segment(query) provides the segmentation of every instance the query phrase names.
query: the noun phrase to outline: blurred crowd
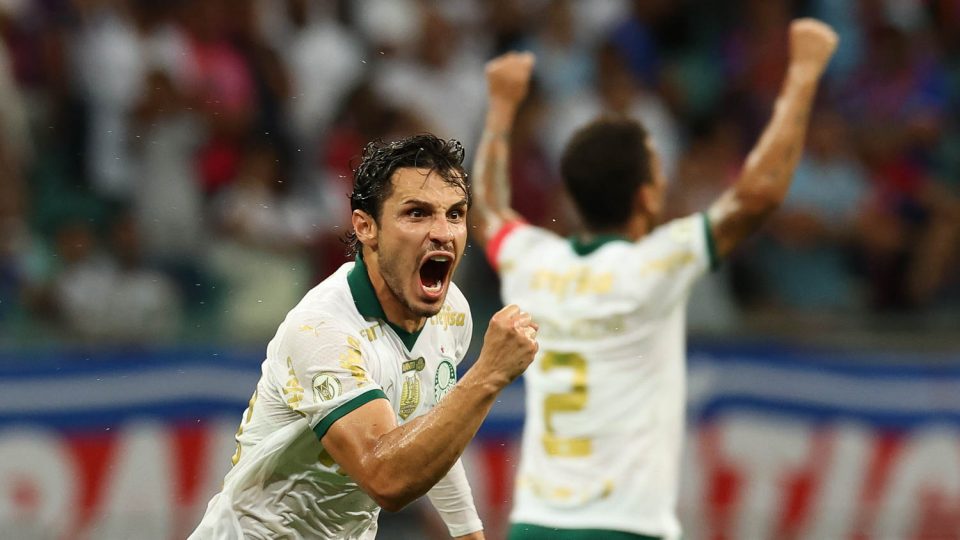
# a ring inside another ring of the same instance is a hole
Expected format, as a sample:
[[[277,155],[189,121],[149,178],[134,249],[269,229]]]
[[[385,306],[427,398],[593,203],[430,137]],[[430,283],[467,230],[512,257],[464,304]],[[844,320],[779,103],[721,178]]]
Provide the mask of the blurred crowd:
[[[176,340],[262,342],[306,290],[347,259],[341,239],[348,225],[350,176],[364,143],[424,131],[462,140],[470,151],[478,139],[485,107],[484,61],[507,49],[536,52],[535,86],[522,109],[512,141],[513,204],[531,221],[567,235],[576,222],[557,175],[558,156],[571,132],[604,110],[633,114],[647,125],[668,169],[670,216],[703,210],[732,180],[768,118],[784,72],[789,19],[810,14],[836,27],[842,43],[820,92],[804,155],[788,199],[763,232],[703,284],[691,305],[692,326],[722,331],[759,312],[862,319],[881,312],[912,316],[960,312],[960,0],[740,0],[731,2],[663,0],[0,0],[0,343],[71,342],[129,344]],[[496,282],[479,252],[469,252],[458,278],[480,318],[498,303]]]

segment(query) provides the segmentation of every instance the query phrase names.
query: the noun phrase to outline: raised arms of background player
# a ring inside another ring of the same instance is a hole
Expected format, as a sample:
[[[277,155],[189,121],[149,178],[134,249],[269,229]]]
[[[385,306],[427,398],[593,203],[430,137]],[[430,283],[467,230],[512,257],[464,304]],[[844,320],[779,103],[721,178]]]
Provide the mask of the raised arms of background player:
[[[488,62],[486,69],[489,103],[484,129],[473,165],[474,185],[474,203],[471,215],[471,235],[483,247],[504,222],[519,217],[510,207],[509,151],[510,135],[518,106],[527,95],[534,58],[532,53],[508,53]]]
[[[790,23],[790,61],[782,88],[775,104],[774,111],[759,140],[749,154],[737,181],[721,195],[708,211],[718,256],[723,258],[760,225],[779,206],[786,196],[802,152],[812,106],[818,83],[838,43],[838,36],[828,25],[812,19],[800,19]]]
[[[799,19],[790,24],[790,61],[785,79],[771,118],[758,142],[750,153],[737,181],[707,210],[718,255],[723,258],[756,229],[784,200],[802,151],[811,110],[818,83],[838,43],[838,37],[830,27],[814,19]],[[528,53],[509,53],[489,62],[486,71],[488,83],[489,105],[483,136],[474,161],[475,195],[472,230],[476,241],[483,246],[505,221],[518,217],[509,207],[510,191],[508,170],[509,154],[509,137],[517,107],[526,95],[534,57]]]

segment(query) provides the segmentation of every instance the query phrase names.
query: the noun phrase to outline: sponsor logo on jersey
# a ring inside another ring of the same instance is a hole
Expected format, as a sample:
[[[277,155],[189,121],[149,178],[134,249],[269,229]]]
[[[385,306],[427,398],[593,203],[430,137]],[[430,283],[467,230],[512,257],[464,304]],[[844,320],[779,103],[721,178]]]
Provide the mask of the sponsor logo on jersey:
[[[614,274],[606,272],[596,272],[585,266],[575,266],[563,272],[559,272],[552,269],[540,269],[535,272],[530,283],[530,288],[535,291],[546,291],[555,295],[562,299],[569,295],[600,295],[610,293],[614,284]]]
[[[650,261],[641,268],[639,275],[644,275],[651,272],[664,273],[671,273],[676,271],[685,265],[694,263],[697,259],[692,252],[688,250],[684,250],[672,254],[662,258]]]
[[[339,396],[342,391],[342,386],[340,382],[333,373],[326,372],[322,372],[314,376],[312,383],[315,401],[329,401]]]
[[[452,326],[456,326],[461,327],[465,325],[466,314],[462,312],[455,312],[448,304],[444,304],[438,314],[430,318],[431,323],[435,325],[440,326],[445,330]]]
[[[434,379],[434,394],[435,402],[439,403],[442,398],[447,394],[456,382],[456,371],[452,362],[448,359],[443,359],[437,367]]]

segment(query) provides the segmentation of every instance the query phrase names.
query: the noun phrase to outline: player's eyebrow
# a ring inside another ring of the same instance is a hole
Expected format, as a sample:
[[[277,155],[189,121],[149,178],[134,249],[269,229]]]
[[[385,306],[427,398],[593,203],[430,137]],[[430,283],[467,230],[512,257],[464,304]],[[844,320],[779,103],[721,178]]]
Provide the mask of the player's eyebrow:
[[[414,198],[412,199],[407,199],[400,202],[401,206],[420,206],[432,208],[436,205],[432,204],[434,203]]]
[[[432,202],[426,201],[419,199],[413,198],[401,201],[400,205],[405,207],[414,206],[419,206],[429,208],[435,208],[436,204]],[[467,198],[463,198],[458,201],[446,207],[449,209],[459,208],[467,206]]]

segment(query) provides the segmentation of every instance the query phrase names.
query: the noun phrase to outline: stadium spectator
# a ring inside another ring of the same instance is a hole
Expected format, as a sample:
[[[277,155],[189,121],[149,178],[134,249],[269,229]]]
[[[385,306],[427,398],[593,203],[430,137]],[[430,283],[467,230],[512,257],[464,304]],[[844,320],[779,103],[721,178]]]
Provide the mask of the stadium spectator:
[[[308,152],[298,153],[302,160],[309,161],[312,157],[311,149],[319,148],[322,136],[334,121],[342,101],[365,73],[367,67],[362,63],[366,53],[364,43],[353,29],[343,24],[341,13],[334,3],[317,3],[304,0],[287,0],[284,7],[281,28],[273,38],[285,64],[289,67],[292,87],[286,106],[297,145]]]
[[[471,135],[481,116],[482,82],[480,78],[482,59],[463,43],[464,38],[437,7],[429,3],[420,4],[421,33],[413,43],[411,52],[392,58],[386,57],[379,62],[373,78],[373,84],[379,99],[395,107],[409,110],[415,114],[429,130],[443,137],[457,137],[469,146]]]
[[[602,113],[625,115],[641,119],[648,126],[655,145],[662,157],[668,180],[675,178],[677,162],[683,145],[682,134],[672,113],[664,101],[630,71],[622,55],[614,45],[608,43],[597,49],[596,58],[597,79],[595,91],[586,91],[554,105],[547,137],[552,158],[556,161],[562,152],[563,146],[575,129]]]
[[[849,167],[865,171],[864,210],[856,216],[854,238],[818,235],[817,250],[803,249],[804,266],[835,269],[830,303],[852,306],[859,324],[872,325],[872,306],[913,315],[960,310],[956,204],[960,174],[957,91],[959,11],[949,2],[922,3],[753,0],[689,7],[664,1],[531,2],[459,0],[439,5],[415,1],[312,2],[308,0],[181,1],[117,0],[84,2],[0,0],[0,33],[7,52],[10,80],[22,99],[3,99],[0,108],[19,134],[4,133],[3,146],[15,147],[20,175],[4,174],[3,204],[19,207],[13,240],[15,265],[8,256],[6,285],[26,326],[40,335],[46,323],[37,293],[56,268],[55,237],[60,225],[78,215],[100,228],[118,200],[129,206],[137,220],[143,256],[187,290],[191,310],[202,302],[209,316],[219,319],[214,278],[204,273],[202,260],[231,240],[211,233],[220,207],[218,192],[239,178],[249,141],[266,137],[287,164],[283,198],[316,208],[308,250],[308,283],[327,274],[344,259],[338,239],[348,215],[341,194],[353,160],[366,140],[391,139],[432,128],[469,139],[480,119],[479,64],[496,51],[527,46],[540,53],[543,101],[530,100],[530,124],[546,144],[528,146],[517,131],[513,173],[532,179],[527,190],[519,179],[515,202],[547,225],[567,219],[540,152],[555,160],[570,128],[563,120],[606,110],[628,110],[647,119],[670,171],[671,199],[690,209],[704,194],[725,186],[765,117],[783,68],[775,59],[786,47],[776,30],[785,18],[802,11],[818,14],[837,28],[845,42],[827,75],[818,109],[838,111],[846,124]],[[725,317],[690,317],[720,327],[740,326],[734,314],[741,310],[748,325],[761,306],[765,322],[795,305],[781,289],[793,280],[771,284],[763,269],[770,258],[765,249],[787,249],[789,206],[766,240],[747,245],[710,283],[712,304]],[[713,162],[734,170],[697,174]],[[705,127],[717,121],[721,131],[704,139]],[[811,324],[817,325],[819,309],[810,305]],[[817,294],[794,299],[812,303]]]
[[[232,37],[231,3],[224,0],[200,0],[180,6],[179,18],[189,38],[190,47],[185,60],[191,65],[190,93],[194,95],[208,130],[208,135],[196,158],[200,173],[200,180],[205,193],[212,194],[236,178],[246,138],[256,124],[258,96],[253,68]]]
[[[539,28],[528,42],[523,44],[518,48],[532,51],[539,60],[538,78],[548,101],[561,102],[587,90],[594,79],[596,67],[591,56],[591,50],[578,34],[572,6],[568,0],[562,0],[549,3],[545,16],[539,22]]]
[[[133,0],[123,0],[115,3],[105,2],[91,5],[83,15],[75,58],[76,68],[89,113],[86,147],[89,179],[100,196],[126,201],[134,192],[134,177],[131,153],[134,137],[132,126],[134,110],[146,91],[147,75],[152,70],[161,70],[177,83],[182,83],[187,74],[182,59],[186,55],[187,45],[184,35],[170,21],[168,8],[162,3]]]
[[[86,220],[72,220],[64,223],[57,234],[57,250],[64,267],[57,273],[52,286],[52,301],[65,331],[74,339],[87,343],[129,344],[161,342],[177,336],[179,331],[181,302],[176,287],[166,276],[142,265],[135,222],[129,215],[122,214],[109,226],[109,248],[101,248],[96,229]]]
[[[7,320],[9,315],[17,312],[20,305],[19,296],[22,282],[24,241],[30,236],[27,226],[25,187],[23,180],[23,169],[29,158],[31,149],[21,95],[15,83],[5,43],[0,39],[0,320]]]
[[[192,107],[192,101],[177,85],[168,73],[162,70],[152,70],[146,77],[144,93],[134,112],[135,144],[131,145],[135,188],[131,201],[143,244],[144,255],[151,261],[167,268],[176,268],[200,256],[206,240],[204,197],[199,180],[194,157],[204,140],[203,121]]]
[[[806,153],[798,165],[790,192],[781,209],[771,220],[770,236],[759,253],[762,274],[770,277],[766,281],[776,301],[789,308],[830,311],[843,310],[850,311],[865,306],[864,291],[857,287],[855,270],[858,265],[857,256],[862,249],[858,219],[866,211],[870,188],[867,173],[856,159],[851,144],[851,135],[844,120],[835,112],[823,111],[812,119]]]
[[[245,147],[237,178],[221,191],[214,203],[218,235],[207,255],[208,269],[222,285],[220,328],[224,335],[240,339],[267,338],[287,311],[310,286],[311,272],[305,250],[317,232],[313,226],[317,217],[315,208],[307,201],[288,196],[290,183],[286,181],[287,161],[283,159],[279,150],[265,139],[256,139]]]
[[[703,120],[694,126],[689,146],[680,161],[676,179],[668,186],[666,216],[667,221],[690,215],[710,205],[716,195],[718,188],[728,186],[734,182],[741,166],[743,137],[742,128],[733,116],[720,114],[717,118]],[[687,324],[691,333],[719,335],[732,332],[743,323],[742,310],[734,295],[735,291],[731,284],[743,270],[740,266],[745,257],[742,251],[733,255],[729,263],[702,277],[693,287],[687,309]],[[750,297],[746,296],[742,303],[748,303]]]

